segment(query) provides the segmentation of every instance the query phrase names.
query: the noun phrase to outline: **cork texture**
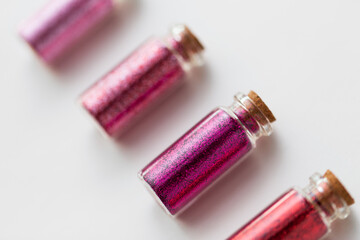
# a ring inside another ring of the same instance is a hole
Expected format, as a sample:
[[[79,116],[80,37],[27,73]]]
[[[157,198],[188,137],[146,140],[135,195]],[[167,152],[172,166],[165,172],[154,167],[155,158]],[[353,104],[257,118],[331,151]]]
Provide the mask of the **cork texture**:
[[[248,96],[260,110],[266,117],[270,122],[274,122],[276,119],[273,114],[267,106],[262,100],[254,91],[250,91],[248,95]]]
[[[204,47],[198,39],[186,25],[185,26],[185,38],[188,40],[185,42],[188,42],[190,46],[191,50],[192,48],[194,52],[199,52],[205,49],[204,48]]]
[[[336,194],[342,197],[349,206],[355,203],[354,199],[352,197],[346,189],[335,175],[329,170],[328,169],[324,175],[324,176],[329,182],[331,187],[335,194]]]

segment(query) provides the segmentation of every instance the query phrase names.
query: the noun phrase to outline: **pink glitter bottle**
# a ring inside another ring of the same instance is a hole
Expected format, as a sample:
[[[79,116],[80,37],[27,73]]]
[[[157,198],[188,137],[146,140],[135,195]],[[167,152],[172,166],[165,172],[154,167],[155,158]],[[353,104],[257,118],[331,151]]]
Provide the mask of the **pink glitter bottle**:
[[[114,8],[116,0],[54,0],[49,3],[40,11],[35,15],[20,28],[20,34],[22,37],[43,60],[48,63],[53,63],[68,50],[95,25],[105,18],[111,11]]]
[[[216,109],[198,123],[142,170],[139,175],[149,189],[168,213],[174,215],[178,213],[186,207],[207,188],[216,180],[237,163],[239,163],[251,150],[255,148],[255,141],[261,137],[270,135],[272,131],[271,124],[275,119],[272,113],[256,93],[251,91],[247,96],[240,93],[236,95],[234,103],[229,107],[221,107]]]
[[[319,240],[331,231],[330,226],[332,222],[339,218],[344,220],[349,214],[349,206],[355,203],[353,199],[341,183],[332,172],[328,170],[323,176],[317,173],[310,178],[310,184],[303,189],[295,188],[291,189],[283,195],[252,220],[230,237],[229,240],[271,240],[275,239],[280,240]]]
[[[200,65],[202,62],[201,54],[203,47],[197,39],[185,25],[177,25],[171,29],[171,33],[163,39],[153,38],[146,42],[128,57],[86,91],[80,98],[81,104],[85,109],[96,121],[105,132],[110,136],[117,136],[122,133],[132,124],[145,115],[153,105],[161,101],[175,89],[179,85],[185,80],[184,76],[192,67]]]

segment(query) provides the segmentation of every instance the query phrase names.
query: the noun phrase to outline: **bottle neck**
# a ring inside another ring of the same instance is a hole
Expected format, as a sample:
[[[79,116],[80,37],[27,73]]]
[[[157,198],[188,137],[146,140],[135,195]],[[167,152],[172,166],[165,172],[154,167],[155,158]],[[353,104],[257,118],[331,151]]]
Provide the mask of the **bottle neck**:
[[[228,108],[247,131],[254,143],[258,138],[264,136],[269,136],[272,132],[271,119],[265,114],[263,109],[250,97],[252,95],[246,95],[242,93],[239,93],[234,96],[234,101],[232,105],[228,107]],[[265,104],[263,105],[267,108]]]
[[[179,24],[174,26],[171,30],[170,34],[165,37],[165,42],[169,48],[175,55],[182,65],[185,70],[189,70],[194,67],[203,65],[202,53],[204,49],[203,45],[200,42],[197,38],[189,29],[186,25]]]
[[[310,183],[302,190],[305,196],[315,207],[322,217],[325,223],[330,227],[330,224],[337,219],[345,219],[349,215],[350,211],[349,206],[354,203],[354,201],[340,182],[329,170],[322,176],[318,173],[313,174],[310,178]]]

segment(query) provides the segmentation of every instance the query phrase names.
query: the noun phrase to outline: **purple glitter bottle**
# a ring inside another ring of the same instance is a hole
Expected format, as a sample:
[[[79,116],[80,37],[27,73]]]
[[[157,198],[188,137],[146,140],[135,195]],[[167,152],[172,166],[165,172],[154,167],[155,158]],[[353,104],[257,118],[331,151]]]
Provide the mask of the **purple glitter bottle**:
[[[177,25],[171,29],[171,34],[162,39],[157,38],[153,38],[146,42],[112,70],[103,77],[86,91],[80,98],[81,103],[84,108],[96,121],[108,136],[117,136],[122,133],[138,120],[146,114],[151,108],[164,99],[178,86],[184,82],[184,77],[189,70],[194,67],[202,64],[201,54],[203,50],[203,46],[185,25]]]
[[[255,148],[255,141],[261,137],[270,135],[272,131],[271,124],[276,119],[269,109],[261,99],[255,92],[251,91],[247,96],[240,93],[236,95],[234,103],[229,107],[221,107],[216,109],[198,123],[142,170],[139,174],[140,178],[144,181],[149,190],[154,194],[161,206],[171,215],[177,214],[183,210],[216,180],[236,164],[240,162],[251,150]]]

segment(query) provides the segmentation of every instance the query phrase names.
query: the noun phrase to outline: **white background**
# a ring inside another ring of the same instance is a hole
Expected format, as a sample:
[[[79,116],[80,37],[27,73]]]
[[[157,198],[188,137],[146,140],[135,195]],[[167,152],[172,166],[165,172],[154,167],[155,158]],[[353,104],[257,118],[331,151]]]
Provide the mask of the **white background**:
[[[1,86],[0,91],[1,124],[0,179],[0,239],[164,239],[224,239],[246,222],[291,186],[306,186],[310,175],[317,171],[323,173],[329,168],[341,179],[356,200],[360,202],[360,128],[360,93],[360,2],[355,0],[306,0],[300,1],[278,0],[233,1],[187,0],[139,0],[123,10],[73,52],[69,58],[54,70],[43,64],[17,35],[17,26],[45,4],[46,0],[1,0],[0,15],[1,40],[0,45]],[[180,217],[173,219],[167,216],[148,193],[137,177],[137,172],[213,108],[219,105],[229,105],[236,91],[246,92],[251,89],[257,91],[279,120],[274,123],[274,135],[260,142],[255,152],[242,164],[219,182]],[[173,23],[187,23],[207,48],[205,53],[206,65],[195,73],[191,81],[178,91],[119,141],[115,142],[100,135],[89,118],[80,111],[76,99],[82,91],[121,60],[151,35],[164,35]],[[351,216],[345,220],[336,222],[330,239],[360,240],[360,203],[351,207]]]

